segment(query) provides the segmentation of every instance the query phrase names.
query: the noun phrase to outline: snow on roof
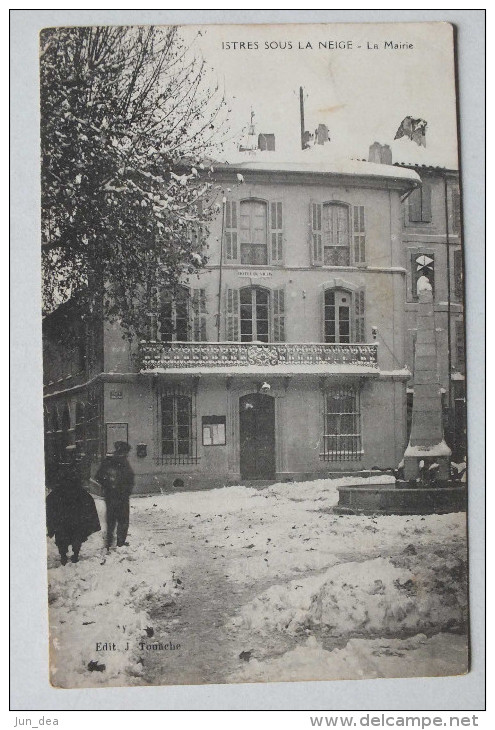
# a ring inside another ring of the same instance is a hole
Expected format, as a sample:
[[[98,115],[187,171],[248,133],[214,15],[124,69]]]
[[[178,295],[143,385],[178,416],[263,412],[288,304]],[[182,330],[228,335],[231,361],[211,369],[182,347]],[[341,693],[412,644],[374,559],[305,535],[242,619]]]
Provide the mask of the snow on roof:
[[[458,170],[458,161],[457,154],[452,150],[448,152],[444,150],[438,145],[433,144],[429,138],[429,132],[427,132],[426,139],[426,147],[419,146],[413,141],[406,137],[395,140],[389,143],[391,148],[393,161],[395,165],[408,165],[416,167],[424,166],[427,167],[435,167],[452,170]]]
[[[289,172],[306,172],[343,175],[359,175],[367,177],[377,177],[420,182],[420,177],[416,172],[395,166],[375,163],[342,157],[337,148],[330,143],[325,145],[315,145],[305,150],[299,149],[288,151],[258,151],[250,155],[246,153],[232,153],[227,160],[221,163],[221,168],[230,167],[235,170],[254,170]]]

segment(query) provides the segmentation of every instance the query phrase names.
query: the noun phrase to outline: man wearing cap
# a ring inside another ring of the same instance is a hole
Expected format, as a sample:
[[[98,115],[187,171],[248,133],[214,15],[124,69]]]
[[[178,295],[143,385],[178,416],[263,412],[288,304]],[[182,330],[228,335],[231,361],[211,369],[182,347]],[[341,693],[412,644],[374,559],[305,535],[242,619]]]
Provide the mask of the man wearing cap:
[[[131,450],[129,444],[123,441],[117,441],[114,445],[114,453],[105,458],[97,472],[95,478],[102,486],[106,504],[106,520],[107,524],[106,541],[107,550],[111,548],[115,528],[117,528],[117,547],[128,545],[126,541],[129,524],[129,500],[134,484],[134,473],[128,461],[127,455]]]

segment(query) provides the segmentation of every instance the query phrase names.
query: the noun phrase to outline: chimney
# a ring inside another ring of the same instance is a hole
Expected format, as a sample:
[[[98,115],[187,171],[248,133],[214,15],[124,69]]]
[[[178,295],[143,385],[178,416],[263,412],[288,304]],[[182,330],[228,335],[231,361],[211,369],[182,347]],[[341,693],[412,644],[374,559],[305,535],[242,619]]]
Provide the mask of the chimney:
[[[369,154],[368,161],[374,163],[392,165],[392,152],[390,146],[385,144],[383,145],[375,141],[369,148]]]
[[[327,125],[320,123],[315,131],[315,143],[321,145],[325,144],[326,142],[330,141],[330,137],[329,132]]]
[[[258,149],[261,151],[275,151],[275,135],[272,133],[260,133],[258,136]]]

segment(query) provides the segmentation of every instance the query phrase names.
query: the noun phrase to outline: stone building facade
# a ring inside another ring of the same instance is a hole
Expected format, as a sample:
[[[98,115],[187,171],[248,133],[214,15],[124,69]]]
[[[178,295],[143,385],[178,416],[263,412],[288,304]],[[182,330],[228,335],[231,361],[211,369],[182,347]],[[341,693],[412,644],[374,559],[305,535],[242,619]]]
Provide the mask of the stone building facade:
[[[415,301],[405,252],[424,242],[416,226],[405,227],[403,199],[421,185],[417,172],[389,165],[355,161],[334,166],[311,158],[304,164],[278,164],[253,160],[215,168],[223,199],[218,216],[210,225],[208,266],[176,293],[162,292],[155,325],[149,340],[128,344],[118,327],[102,321],[98,330],[81,334],[80,344],[64,349],[58,334],[62,325],[75,320],[67,303],[45,320],[45,413],[47,476],[68,442],[76,443],[87,467],[88,479],[116,440],[127,440],[133,448],[129,458],[137,476],[137,491],[148,492],[171,488],[195,488],[260,480],[287,480],[398,466],[407,444],[407,384],[411,376],[407,366]]]

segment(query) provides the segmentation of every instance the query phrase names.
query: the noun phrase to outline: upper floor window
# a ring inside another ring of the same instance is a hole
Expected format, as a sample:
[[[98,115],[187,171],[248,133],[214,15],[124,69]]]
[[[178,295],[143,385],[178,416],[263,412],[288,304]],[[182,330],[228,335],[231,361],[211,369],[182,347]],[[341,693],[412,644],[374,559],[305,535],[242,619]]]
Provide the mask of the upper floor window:
[[[364,311],[365,302],[363,288],[352,293],[338,289],[327,289],[324,293],[324,342],[329,343],[340,343],[365,342]]]
[[[240,202],[240,232],[241,254],[241,264],[246,265],[264,265],[268,263],[267,230],[267,206],[265,202],[254,200],[248,200]]]
[[[349,211],[347,206],[343,205],[325,204],[323,207],[323,231],[322,235],[323,241],[324,264],[334,266],[345,266],[350,264],[349,216]]]
[[[270,311],[269,306],[269,293],[267,289],[253,288],[244,288],[240,290],[240,324],[241,342],[255,341],[268,342],[269,338]]]
[[[282,263],[283,253],[283,213],[281,201],[272,201],[268,202],[256,199],[248,199],[240,201],[226,201],[225,214],[224,258],[227,263],[237,263],[245,266],[258,265],[278,264]]]
[[[410,195],[408,199],[408,212],[409,222],[429,223],[432,221],[431,198],[431,187],[428,183],[423,182],[422,186],[414,190]]]
[[[179,287],[174,295],[169,292],[163,293],[160,298],[159,317],[159,331],[161,341],[168,342],[178,341],[183,342],[191,340],[206,341],[206,298],[204,289],[194,289],[191,293],[186,287]]]
[[[252,342],[279,342],[285,340],[285,298],[283,289],[271,291],[260,287],[245,287],[239,290],[233,289],[227,289],[226,296],[226,340],[231,341]]]
[[[187,289],[180,287],[175,293],[174,297],[171,292],[162,293],[160,310],[159,314],[160,320],[160,330],[161,340],[166,342],[177,341],[189,341],[189,294]]]
[[[351,206],[345,203],[337,202],[329,202],[323,203],[311,202],[311,260],[313,265],[340,266],[347,266],[357,263],[364,263],[366,259],[365,242],[365,211],[364,206]]]

